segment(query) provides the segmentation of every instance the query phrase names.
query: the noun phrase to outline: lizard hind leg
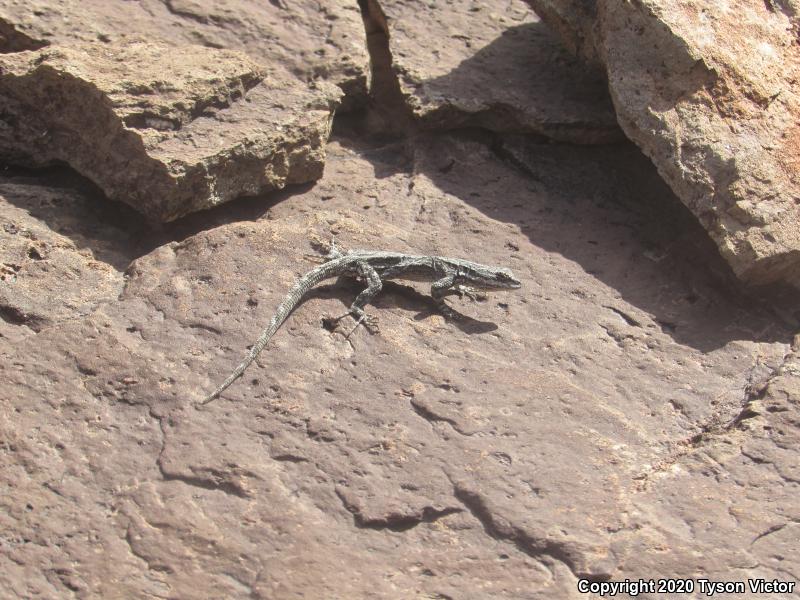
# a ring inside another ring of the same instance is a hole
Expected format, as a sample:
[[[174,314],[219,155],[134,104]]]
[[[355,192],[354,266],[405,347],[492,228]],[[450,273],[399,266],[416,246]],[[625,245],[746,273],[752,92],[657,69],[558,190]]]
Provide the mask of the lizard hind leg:
[[[352,316],[356,321],[355,327],[345,336],[347,340],[355,331],[362,324],[373,334],[378,332],[378,321],[376,317],[369,315],[364,311],[364,307],[382,290],[383,283],[376,270],[368,264],[365,263],[359,266],[359,273],[367,283],[367,287],[357,296],[351,305],[348,312],[334,319],[336,322],[348,316]]]

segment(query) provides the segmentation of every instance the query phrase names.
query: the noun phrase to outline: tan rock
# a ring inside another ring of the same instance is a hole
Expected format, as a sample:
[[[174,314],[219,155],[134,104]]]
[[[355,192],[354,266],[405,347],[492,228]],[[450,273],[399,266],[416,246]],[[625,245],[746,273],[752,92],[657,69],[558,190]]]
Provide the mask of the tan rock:
[[[475,126],[497,131],[526,132],[577,143],[599,143],[617,140],[621,137],[601,73],[584,67],[562,50],[557,40],[522,1],[478,3],[468,0],[445,3],[422,3],[399,0],[374,0],[369,3],[371,19],[383,28],[388,41],[398,92],[413,115],[427,128],[446,129]]]
[[[7,118],[0,132],[0,153],[5,159],[36,165],[65,162],[95,182],[109,197],[129,204],[153,220],[168,221],[196,210],[212,207],[239,196],[277,189],[289,184],[314,180],[322,174],[325,147],[338,90],[324,83],[310,88],[285,72],[263,69],[241,53],[193,46],[178,48],[157,44],[133,43],[114,48],[97,44],[49,48],[1,56],[0,95]]]
[[[793,330],[715,271],[725,263],[633,144],[599,147],[508,140],[504,158],[474,136],[435,134],[384,146],[331,143],[323,179],[273,205],[263,217],[228,220],[234,210],[200,214],[166,228],[179,242],[144,231],[146,247],[125,270],[124,291],[86,313],[47,327],[13,341],[0,336],[0,490],[0,587],[9,598],[445,598],[536,600],[576,597],[576,577],[619,580],[696,573],[715,578],[784,577],[797,571],[798,471],[797,360],[786,357]],[[321,286],[300,305],[248,371],[220,398],[199,411],[193,405],[236,366],[296,277],[311,268],[309,239],[332,235],[345,247],[382,248],[459,256],[511,267],[524,283],[519,291],[489,294],[485,301],[449,300],[466,318],[454,323],[437,315],[425,282],[389,282],[368,309],[381,320],[378,335],[359,330],[345,340],[351,321],[330,332],[321,317],[340,314],[364,285],[345,281]],[[86,229],[61,236],[95,251],[108,243],[87,233],[108,226],[107,218],[76,210],[65,198],[63,212],[39,214],[41,229],[64,227],[77,212]],[[28,201],[4,192],[20,228],[40,193],[54,203],[60,195],[29,184]],[[51,282],[70,277],[71,255],[53,252]],[[640,197],[642,188],[655,189],[658,199]],[[181,232],[188,221],[200,226],[189,236]]]
[[[797,2],[769,2],[749,0],[732,4],[701,0],[623,2],[619,0],[530,0],[530,4],[562,34],[569,47],[605,67],[622,130],[652,159],[667,182],[704,225],[737,275],[748,282],[761,283],[782,279],[800,284],[800,145],[800,78]]]
[[[96,200],[78,192],[53,186],[43,186],[34,178],[16,177],[0,179],[0,336],[14,339],[39,332],[48,327],[87,315],[102,303],[116,301],[124,286],[123,270],[135,255],[127,250],[136,234],[136,215],[127,214],[124,221],[109,221],[102,227],[97,227]]]
[[[311,0],[276,1],[256,0],[216,0],[212,3],[193,0],[58,0],[0,0],[0,51],[4,52],[38,48],[50,44],[62,45],[83,42],[119,43],[132,40],[158,42],[179,46],[192,44],[243,51],[257,62],[267,65],[281,65],[303,81],[323,80],[338,85],[346,94],[346,108],[363,104],[369,89],[370,68],[361,16],[356,2],[318,2]]]

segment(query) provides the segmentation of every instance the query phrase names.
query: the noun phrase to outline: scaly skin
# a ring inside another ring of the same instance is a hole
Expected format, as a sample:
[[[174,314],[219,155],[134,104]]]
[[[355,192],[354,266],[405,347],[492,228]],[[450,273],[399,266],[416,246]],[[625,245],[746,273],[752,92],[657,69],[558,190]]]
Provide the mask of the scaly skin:
[[[444,297],[453,293],[471,296],[474,289],[515,289],[522,286],[509,269],[484,265],[460,259],[433,256],[411,255],[394,252],[355,250],[343,254],[332,245],[328,260],[299,279],[278,307],[268,326],[264,329],[243,361],[214,392],[205,398],[200,404],[204,405],[214,400],[238,378],[256,358],[289,315],[311,289],[324,280],[341,276],[361,277],[368,285],[356,298],[348,312],[339,319],[351,314],[356,321],[356,327],[361,324],[374,325],[374,320],[364,312],[364,308],[381,289],[384,281],[394,279],[402,279],[431,281],[431,295],[446,316],[453,316],[453,312],[444,302]]]

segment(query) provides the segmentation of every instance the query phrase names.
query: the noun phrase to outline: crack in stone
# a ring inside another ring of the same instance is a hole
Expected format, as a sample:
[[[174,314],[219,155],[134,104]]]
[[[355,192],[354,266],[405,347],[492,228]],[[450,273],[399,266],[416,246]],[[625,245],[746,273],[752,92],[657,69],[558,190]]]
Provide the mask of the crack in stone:
[[[578,566],[575,555],[576,551],[567,544],[550,540],[538,538],[509,522],[497,519],[479,494],[453,482],[454,490],[454,495],[481,524],[487,534],[492,538],[500,541],[512,543],[517,549],[534,559],[546,556],[564,564],[573,574],[577,578],[584,578],[594,581],[605,581],[611,579],[611,573],[595,573],[584,571]]]
[[[776,476],[786,483],[800,484],[800,479],[794,478],[786,475],[782,473],[778,465],[772,460],[751,453],[743,449],[742,448],[741,455],[758,465],[769,465]]]
[[[429,408],[414,398],[410,399],[410,403],[414,412],[424,419],[432,423],[439,422],[443,422],[448,424],[458,433],[465,436],[470,436],[473,434],[464,431],[456,420],[448,417],[442,416],[434,412]]]
[[[218,335],[222,335],[223,331],[218,328],[212,326],[207,324],[199,323],[195,322],[192,322],[184,324],[178,323],[182,328],[198,330],[206,331]]]
[[[746,429],[740,426],[744,421],[761,416],[764,411],[752,405],[764,398],[771,382],[782,374],[786,365],[793,353],[789,352],[784,357],[780,364],[759,382],[753,381],[754,366],[748,378],[748,382],[744,389],[744,396],[741,408],[737,414],[724,423],[721,415],[716,415],[704,423],[699,424],[700,432],[675,443],[681,447],[650,470],[634,478],[639,482],[636,487],[636,491],[644,491],[648,486],[653,475],[665,472],[688,456],[707,447],[712,441],[719,440],[736,432],[744,433]],[[770,460],[747,453],[744,449],[740,448],[741,455],[758,464],[770,464],[783,480],[789,482],[795,482],[793,478],[788,478],[779,472],[778,468]]]
[[[229,572],[223,572],[220,574],[227,578],[233,583],[235,587],[243,588],[243,591],[250,597],[256,597],[252,584],[245,581]]]
[[[20,326],[26,325],[34,332],[39,333],[43,327],[43,319],[25,312],[18,307],[6,304],[0,306],[0,319],[11,325]]]
[[[218,491],[244,499],[249,499],[249,494],[239,486],[231,482],[225,481],[221,481],[216,478],[208,478],[199,476],[195,476],[170,473],[164,470],[163,466],[159,463],[159,467],[164,481],[179,481],[191,486],[203,489]],[[215,470],[210,473],[216,475]]]
[[[784,523],[771,527],[754,538],[750,545],[752,546],[757,542],[763,538],[780,531],[790,525],[796,524],[800,524],[800,519],[793,519]]]
[[[167,436],[164,424],[164,417],[158,417],[159,425],[162,435],[162,442],[158,457],[156,461],[156,465],[164,481],[179,481],[187,485],[203,489],[215,491],[220,491],[226,494],[245,499],[249,499],[250,495],[245,489],[233,482],[224,480],[224,474],[214,469],[208,469],[210,477],[204,477],[197,475],[188,475],[170,472],[164,467],[163,458],[166,448],[166,440]]]
[[[636,319],[620,309],[609,305],[603,305],[603,307],[615,313],[621,318],[630,326],[639,327],[641,328],[642,326],[641,322]]]
[[[147,556],[136,551],[134,547],[133,536],[130,524],[123,539],[127,545],[131,554],[135,557],[144,562],[148,570],[158,573],[169,574],[174,574],[174,570],[168,565],[155,565],[152,561],[148,560]],[[158,579],[157,581],[162,584],[167,585],[165,581]]]
[[[364,26],[370,63],[372,84],[370,94],[386,120],[385,126],[400,132],[412,132],[415,124],[412,112],[405,100],[397,73],[393,66],[393,60],[389,43],[390,31],[387,18],[378,0],[358,0]]]
[[[358,508],[347,500],[342,492],[337,489],[336,493],[346,510],[352,514],[357,528],[361,529],[388,530],[396,532],[402,532],[407,531],[423,523],[432,523],[451,514],[464,512],[460,507],[447,507],[440,510],[430,506],[424,507],[421,512],[414,514],[391,513],[378,517],[366,518]]]

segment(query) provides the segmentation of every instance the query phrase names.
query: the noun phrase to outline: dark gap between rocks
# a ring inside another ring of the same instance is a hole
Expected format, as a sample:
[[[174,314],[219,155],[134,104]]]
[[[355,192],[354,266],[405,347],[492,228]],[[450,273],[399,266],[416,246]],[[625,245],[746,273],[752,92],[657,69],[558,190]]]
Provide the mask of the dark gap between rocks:
[[[366,32],[367,48],[370,58],[372,79],[370,120],[379,121],[373,124],[383,132],[391,134],[408,133],[414,130],[416,123],[401,91],[399,82],[392,66],[393,62],[389,43],[390,33],[386,16],[377,0],[358,0]]]

